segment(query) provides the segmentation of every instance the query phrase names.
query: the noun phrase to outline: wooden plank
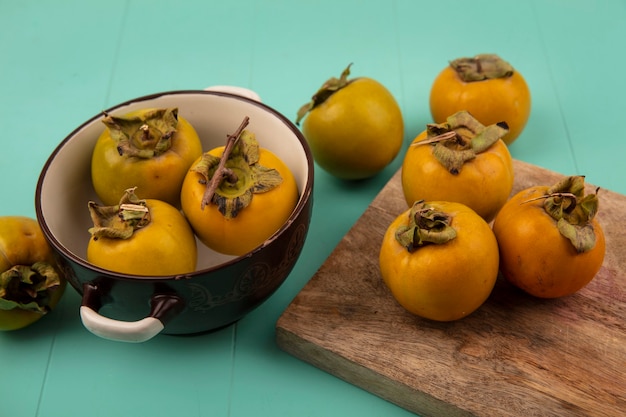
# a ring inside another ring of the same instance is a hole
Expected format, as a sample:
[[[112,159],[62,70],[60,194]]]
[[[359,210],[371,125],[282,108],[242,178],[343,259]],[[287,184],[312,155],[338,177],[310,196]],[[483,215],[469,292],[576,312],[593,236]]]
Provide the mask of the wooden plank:
[[[626,279],[626,233],[626,196],[601,189],[601,205],[598,218],[606,233],[607,252],[603,266],[594,281],[574,295],[554,300],[540,300],[524,294],[499,278],[490,299],[476,312],[462,320],[450,323],[438,323],[412,316],[397,304],[382,281],[378,267],[378,252],[384,231],[393,219],[407,208],[401,192],[400,176],[397,172],[279,319],[276,326],[277,343],[283,350],[332,374],[422,416],[564,416],[626,416]],[[515,160],[516,178],[513,193],[533,185],[555,183],[562,175]]]

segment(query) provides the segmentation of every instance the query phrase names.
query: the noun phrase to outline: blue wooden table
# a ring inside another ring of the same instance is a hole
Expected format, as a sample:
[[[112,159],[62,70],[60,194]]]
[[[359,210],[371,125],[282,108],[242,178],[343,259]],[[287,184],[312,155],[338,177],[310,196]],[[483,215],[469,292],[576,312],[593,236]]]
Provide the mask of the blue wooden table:
[[[588,182],[626,195],[626,147],[622,132],[626,101],[626,51],[626,3],[622,0],[529,0],[525,1],[401,0],[311,0],[303,3],[280,0],[185,1],[123,0],[88,2],[77,0],[0,0],[0,188],[2,192],[0,215],[34,215],[34,190],[42,166],[55,146],[78,125],[107,107],[137,96],[174,89],[199,89],[219,83],[254,89],[267,104],[295,120],[296,112],[328,77],[337,75],[351,61],[353,76],[369,76],[385,84],[400,103],[405,120],[405,140],[402,154],[386,170],[370,180],[353,183],[339,181],[316,168],[314,217],[302,256],[286,282],[265,304],[238,323],[214,333],[188,337],[161,336],[140,345],[105,341],[84,330],[78,315],[80,296],[69,287],[58,309],[28,329],[0,334],[0,417],[151,416],[402,416],[410,413],[288,355],[276,347],[274,325],[281,314],[400,165],[406,145],[429,123],[428,96],[432,80],[450,59],[487,52],[500,54],[525,76],[533,98],[531,118],[522,136],[510,147],[513,157],[565,174],[585,174]]]

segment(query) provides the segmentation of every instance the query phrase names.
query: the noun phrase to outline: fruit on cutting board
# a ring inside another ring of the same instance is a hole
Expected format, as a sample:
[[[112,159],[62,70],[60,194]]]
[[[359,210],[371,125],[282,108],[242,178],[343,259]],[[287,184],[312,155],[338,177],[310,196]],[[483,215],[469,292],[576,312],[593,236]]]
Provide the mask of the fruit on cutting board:
[[[320,167],[329,173],[341,179],[356,180],[374,176],[392,162],[399,152],[402,145],[404,133],[404,123],[400,108],[391,92],[378,81],[367,77],[348,78],[350,74],[349,65],[338,78],[332,77],[313,95],[312,100],[299,109],[296,124],[302,123],[302,131],[312,151],[314,159]]]
[[[286,164],[271,151],[260,146],[254,133],[244,129],[248,122],[246,117],[237,131],[228,138],[227,144],[204,153],[190,168],[183,182],[181,193],[182,209],[197,236],[206,246],[220,253],[231,255],[243,255],[262,244],[283,226],[295,208],[299,195],[298,186],[292,173]]]
[[[147,276],[163,276],[183,274],[192,272],[196,269],[197,255],[196,239],[191,228],[180,211],[168,203],[153,199],[140,199],[135,192],[135,187],[125,191],[118,204],[111,206],[104,206],[91,201],[88,206],[94,225],[90,230],[91,236],[87,249],[87,261],[102,268],[119,273]]]
[[[408,149],[403,161],[401,176],[403,192],[409,208],[415,201],[422,200],[432,201],[436,200],[458,202],[468,206],[489,222],[506,202],[512,190],[514,177],[512,159],[507,147],[501,139],[508,131],[505,123],[484,126],[464,110],[450,116],[442,124],[428,124],[426,130],[417,136]]]
[[[491,294],[497,278],[499,257],[496,239],[489,225],[469,207],[456,202],[430,202],[418,201],[408,210],[396,218],[387,229],[382,242],[379,255],[380,272],[383,280],[399,304],[412,314],[435,321],[451,321],[461,319],[478,309]]]
[[[56,307],[64,292],[66,285],[66,280],[62,271],[58,266],[51,248],[45,239],[37,221],[31,218],[22,216],[0,216],[0,330],[4,331],[20,329],[30,325],[39,320]]]
[[[179,115],[177,108],[162,108],[158,109],[143,109],[131,112],[123,116],[105,115],[102,120],[106,128],[97,140],[92,156],[91,168],[92,182],[96,193],[104,205],[116,205],[122,194],[129,188],[137,187],[144,198],[164,201],[176,207],[180,206],[180,189],[188,168],[202,153],[202,145],[196,131],[186,119]]]
[[[500,254],[500,269],[504,277],[514,285],[534,296],[544,298],[555,298],[573,294],[591,282],[601,267],[604,259],[606,242],[602,228],[596,218],[599,206],[598,191],[585,195],[584,176],[569,176],[551,186],[534,186],[521,191],[512,197],[496,216],[493,227],[499,246]]]
[[[531,97],[529,88],[522,74],[497,55],[493,54],[484,54],[469,58],[457,58],[441,71],[432,84],[429,101],[431,114],[435,123],[443,123],[449,115],[464,110],[468,111],[483,124],[489,125],[504,121],[509,125],[509,131],[503,140],[508,145],[514,142],[522,132],[529,118],[531,109]]]

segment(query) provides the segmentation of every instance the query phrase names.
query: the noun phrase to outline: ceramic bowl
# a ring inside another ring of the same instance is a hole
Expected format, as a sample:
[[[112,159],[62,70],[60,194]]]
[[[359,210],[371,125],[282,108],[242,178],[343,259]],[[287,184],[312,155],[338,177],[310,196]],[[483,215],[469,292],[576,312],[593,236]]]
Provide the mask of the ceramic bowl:
[[[151,107],[177,107],[180,114],[194,126],[200,137],[205,151],[224,144],[225,138],[237,128],[246,115],[250,120],[247,129],[255,133],[260,145],[272,151],[287,164],[296,178],[300,195],[297,205],[286,223],[260,246],[243,256],[235,257],[218,254],[198,241],[198,268],[192,273],[175,276],[141,276],[116,273],[95,266],[86,261],[86,249],[90,236],[87,230],[92,224],[87,208],[88,200],[98,201],[91,184],[90,161],[95,142],[104,129],[101,114],[96,115],[77,128],[58,145],[45,164],[39,178],[35,195],[36,214],[45,236],[55,251],[71,285],[83,296],[80,311],[82,322],[89,331],[107,339],[135,342],[145,341],[159,334],[191,334],[215,330],[236,322],[271,296],[286,279],[300,255],[308,230],[312,210],[313,160],[305,140],[297,127],[278,112],[258,100],[220,90],[216,91],[199,90],[166,92],[138,98],[107,109],[106,113],[121,115],[134,110]]]

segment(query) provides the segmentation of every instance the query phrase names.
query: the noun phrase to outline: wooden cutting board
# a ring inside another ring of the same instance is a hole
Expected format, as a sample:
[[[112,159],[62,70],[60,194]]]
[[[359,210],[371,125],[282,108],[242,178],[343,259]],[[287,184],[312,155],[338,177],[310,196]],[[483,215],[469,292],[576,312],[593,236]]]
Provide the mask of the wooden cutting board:
[[[626,197],[606,190],[600,190],[601,205],[598,218],[606,233],[607,252],[603,266],[592,283],[574,295],[556,300],[541,300],[526,295],[499,278],[491,296],[479,310],[462,320],[450,323],[433,322],[412,316],[397,304],[382,281],[378,267],[378,253],[383,234],[393,219],[407,208],[401,192],[400,176],[397,172],[277,321],[277,344],[286,352],[421,416],[626,416]],[[562,175],[515,160],[516,179],[513,192],[535,185],[550,185],[561,179]]]

